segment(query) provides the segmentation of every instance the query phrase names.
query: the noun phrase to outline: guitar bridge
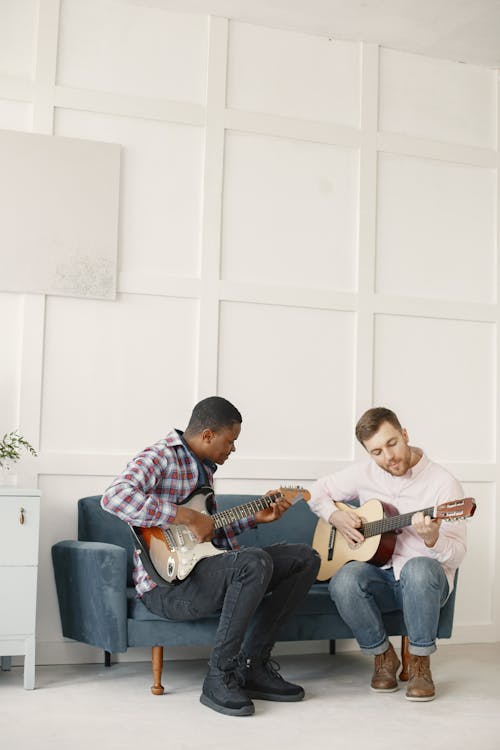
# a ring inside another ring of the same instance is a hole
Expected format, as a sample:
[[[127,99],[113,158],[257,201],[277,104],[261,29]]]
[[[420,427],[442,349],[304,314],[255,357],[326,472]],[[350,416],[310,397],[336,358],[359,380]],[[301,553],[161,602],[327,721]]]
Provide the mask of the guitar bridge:
[[[164,535],[166,539],[167,543],[169,547],[172,551],[176,550],[177,547],[175,537],[171,530],[171,529],[168,528],[164,530]]]
[[[332,526],[329,537],[328,550],[327,558],[330,562],[333,558],[333,553],[335,541],[336,531],[337,530],[333,527]]]

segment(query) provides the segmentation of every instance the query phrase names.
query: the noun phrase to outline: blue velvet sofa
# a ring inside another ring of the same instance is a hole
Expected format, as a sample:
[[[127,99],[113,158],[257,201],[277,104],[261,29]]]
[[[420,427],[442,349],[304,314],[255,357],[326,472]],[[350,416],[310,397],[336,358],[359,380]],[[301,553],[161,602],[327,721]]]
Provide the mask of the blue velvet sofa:
[[[153,685],[151,689],[154,694],[162,694],[161,677],[164,647],[212,644],[218,620],[216,615],[196,621],[176,622],[167,620],[153,614],[136,598],[132,582],[132,565],[133,543],[127,525],[116,517],[102,510],[99,495],[78,500],[78,540],[59,541],[51,548],[63,635],[104,650],[106,666],[110,665],[110,654],[124,652],[133,647],[152,647]],[[353,638],[352,632],[341,618],[329,597],[327,583],[315,583],[299,609],[280,633],[279,641],[325,640],[330,642],[330,653],[334,653],[335,639]],[[282,541],[311,543],[317,519],[308,509],[305,502],[299,501],[277,522],[261,525],[240,535],[239,542],[245,546],[266,546]],[[451,637],[455,597],[454,591],[440,614],[439,638]],[[402,613],[395,611],[384,615],[387,631],[391,635],[406,636]],[[218,510],[250,502],[256,495],[217,495]],[[405,676],[405,665],[403,661],[403,680]]]

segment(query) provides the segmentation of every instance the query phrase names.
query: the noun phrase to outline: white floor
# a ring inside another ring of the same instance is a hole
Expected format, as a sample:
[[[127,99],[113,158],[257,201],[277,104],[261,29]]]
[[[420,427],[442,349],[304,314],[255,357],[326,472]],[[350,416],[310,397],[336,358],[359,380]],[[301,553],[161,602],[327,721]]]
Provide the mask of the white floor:
[[[303,684],[307,698],[299,704],[284,704],[256,701],[256,713],[253,717],[235,718],[220,715],[199,704],[199,694],[206,667],[205,661],[165,662],[163,680],[167,693],[157,698],[150,694],[151,676],[149,663],[123,662],[108,668],[100,665],[42,666],[37,668],[37,687],[33,692],[22,689],[22,669],[14,666],[10,672],[0,672],[0,750],[51,750],[68,749],[145,750],[153,747],[169,750],[211,749],[254,750],[310,750],[343,750],[401,748],[405,750],[500,750],[500,648],[498,644],[443,646],[432,658],[432,669],[438,693],[436,700],[428,703],[411,703],[404,699],[404,683],[397,693],[382,695],[372,693],[368,688],[372,661],[357,653],[293,655],[279,657],[284,676]]]

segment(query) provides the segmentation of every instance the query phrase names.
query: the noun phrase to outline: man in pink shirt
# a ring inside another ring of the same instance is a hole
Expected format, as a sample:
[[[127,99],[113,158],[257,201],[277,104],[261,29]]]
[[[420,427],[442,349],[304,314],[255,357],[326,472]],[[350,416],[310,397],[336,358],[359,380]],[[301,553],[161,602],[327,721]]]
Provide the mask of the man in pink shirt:
[[[380,407],[368,410],[359,420],[356,427],[356,437],[370,456],[370,461],[357,463],[317,481],[314,485],[309,508],[329,523],[351,544],[364,541],[360,532],[361,518],[353,511],[336,509],[335,501],[347,502],[359,498],[360,505],[374,498],[395,506],[399,514],[413,513],[411,525],[403,528],[397,536],[393,555],[384,567],[355,560],[347,563],[331,578],[329,586],[330,594],[344,620],[351,628],[363,652],[374,655],[376,661],[370,687],[377,692],[390,692],[398,690],[397,673],[400,663],[384,629],[381,613],[399,609],[403,611],[409,639],[409,677],[406,698],[413,701],[430,701],[436,696],[430,668],[430,654],[434,652],[440,611],[453,588],[454,574],[464,557],[466,549],[466,532],[464,523],[443,523],[419,512],[425,508],[463,497],[463,491],[458,481],[442,467],[428,459],[421,449],[409,445],[408,434],[392,410]]]

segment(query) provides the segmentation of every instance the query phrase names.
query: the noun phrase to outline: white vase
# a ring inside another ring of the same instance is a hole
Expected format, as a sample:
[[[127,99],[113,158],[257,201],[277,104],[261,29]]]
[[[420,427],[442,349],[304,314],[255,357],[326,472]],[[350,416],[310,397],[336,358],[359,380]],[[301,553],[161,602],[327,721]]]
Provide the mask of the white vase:
[[[10,462],[4,461],[3,465],[0,469],[0,486],[16,487],[18,478],[17,472],[15,470],[15,462]]]

